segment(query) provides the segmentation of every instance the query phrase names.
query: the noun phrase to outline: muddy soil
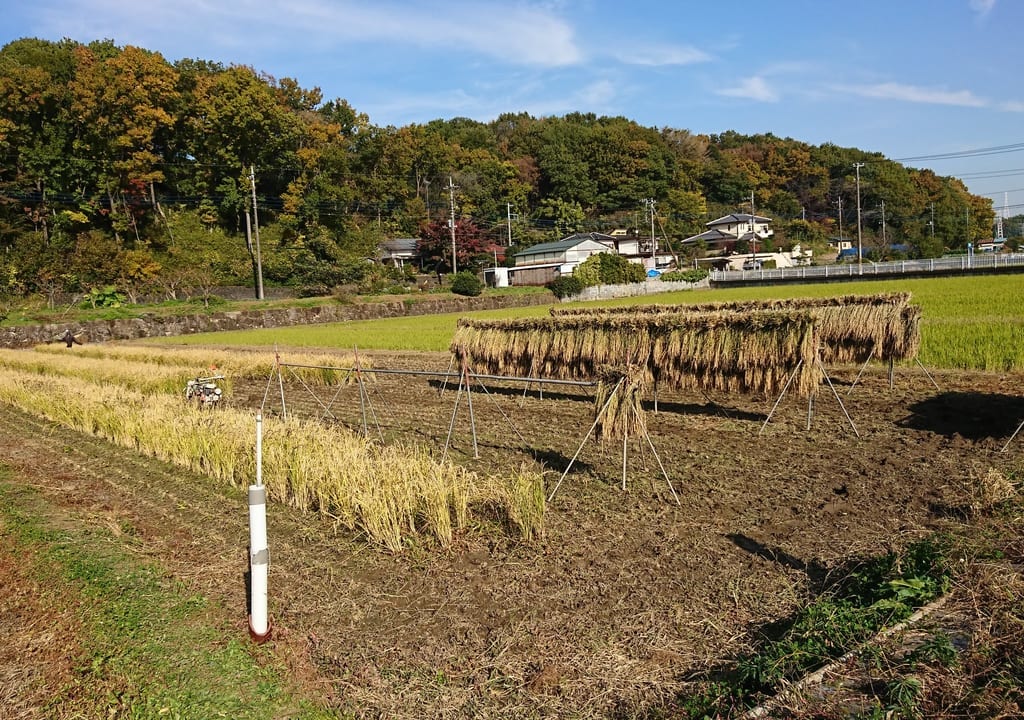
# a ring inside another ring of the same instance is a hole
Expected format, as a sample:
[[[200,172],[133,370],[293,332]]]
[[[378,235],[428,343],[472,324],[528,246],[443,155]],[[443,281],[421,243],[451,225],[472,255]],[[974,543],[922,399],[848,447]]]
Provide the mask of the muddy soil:
[[[377,374],[361,385],[313,392],[284,373],[284,406],[290,414],[321,417],[385,441],[418,441],[447,452],[482,473],[499,473],[527,462],[545,466],[549,492],[572,464],[548,508],[544,537],[523,544],[480,507],[477,524],[445,551],[425,541],[396,556],[375,548],[323,518],[273,506],[270,513],[271,605],[277,645],[312,691],[359,717],[629,717],[660,707],[686,689],[688,679],[745,649],[758,629],[785,616],[820,589],[833,571],[852,556],[877,554],[952,521],[971,479],[1019,465],[1024,436],[1000,452],[1024,416],[1020,376],[932,371],[898,367],[891,388],[885,368],[853,368],[830,369],[831,382],[813,404],[784,396],[766,424],[777,398],[662,394],[648,414],[649,439],[628,443],[623,476],[623,447],[584,441],[595,416],[591,388],[483,381],[462,392],[432,375]],[[88,522],[132,529],[139,546],[185,582],[239,612],[239,632],[244,632],[247,519],[243,492],[0,408],[0,461]],[[230,404],[282,412],[280,388],[274,380],[232,385]],[[447,371],[447,355],[423,353],[375,353],[368,356],[378,369]]]

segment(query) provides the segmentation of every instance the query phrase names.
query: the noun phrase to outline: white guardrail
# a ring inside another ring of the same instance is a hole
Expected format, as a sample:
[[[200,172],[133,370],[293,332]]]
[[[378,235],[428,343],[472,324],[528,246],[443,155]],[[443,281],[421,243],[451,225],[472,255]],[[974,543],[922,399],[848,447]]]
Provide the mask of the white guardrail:
[[[903,274],[982,271],[1000,268],[1024,267],[1024,253],[1003,254],[985,253],[979,254],[929,259],[905,260],[877,263],[868,261],[826,265],[789,268],[733,271],[712,270],[709,276],[711,282],[757,281],[846,278],[862,276],[898,276]]]

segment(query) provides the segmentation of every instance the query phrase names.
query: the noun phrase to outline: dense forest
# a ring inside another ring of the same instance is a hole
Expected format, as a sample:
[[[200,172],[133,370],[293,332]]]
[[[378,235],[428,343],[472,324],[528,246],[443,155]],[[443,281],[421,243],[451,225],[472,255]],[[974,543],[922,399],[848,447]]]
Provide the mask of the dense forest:
[[[242,67],[191,59],[169,63],[160,54],[106,40],[89,43],[21,39],[0,50],[0,295],[87,293],[113,287],[131,299],[143,295],[172,296],[191,288],[255,282],[257,262],[264,281],[315,290],[354,283],[370,291],[396,279],[368,260],[383,239],[421,237],[425,270],[445,271],[451,259],[444,243],[454,213],[459,269],[491,263],[490,244],[526,246],[580,231],[657,227],[657,234],[672,243],[700,232],[706,222],[727,213],[755,211],[774,218],[777,245],[824,246],[830,236],[856,237],[857,163],[864,245],[882,255],[898,252],[930,258],[991,236],[994,216],[991,200],[971,194],[960,180],[904,166],[873,152],[765,135],[697,135],[683,129],[643,127],[626,118],[573,113],[559,118],[509,112],[488,123],[459,117],[400,127],[379,127],[343,99],[324,100],[319,90]]]

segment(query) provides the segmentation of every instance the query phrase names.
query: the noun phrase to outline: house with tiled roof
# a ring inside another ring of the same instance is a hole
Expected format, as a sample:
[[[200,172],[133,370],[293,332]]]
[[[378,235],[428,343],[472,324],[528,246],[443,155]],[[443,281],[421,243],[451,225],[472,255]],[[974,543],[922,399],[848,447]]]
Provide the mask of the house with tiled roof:
[[[382,242],[377,249],[377,261],[385,265],[391,265],[402,268],[407,263],[418,264],[419,255],[418,248],[418,238],[394,238]]]
[[[705,224],[707,230],[699,234],[686,238],[681,241],[684,246],[697,244],[702,242],[709,253],[726,254],[730,253],[738,242],[745,241],[748,247],[757,248],[767,239],[774,235],[771,218],[749,214],[737,213],[724,216]]]
[[[595,254],[615,252],[613,246],[601,241],[602,234],[598,233],[575,234],[563,240],[535,245],[516,254],[514,267],[509,269],[510,282],[515,285],[543,285],[563,275],[571,275],[574,268]]]

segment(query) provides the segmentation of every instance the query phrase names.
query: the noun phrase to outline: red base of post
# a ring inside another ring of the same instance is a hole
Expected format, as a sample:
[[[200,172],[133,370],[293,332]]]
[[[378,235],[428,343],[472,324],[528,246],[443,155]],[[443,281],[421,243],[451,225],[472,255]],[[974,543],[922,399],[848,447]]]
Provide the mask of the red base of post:
[[[272,621],[268,619],[268,624],[266,632],[262,634],[256,632],[252,624],[252,616],[248,615],[248,625],[250,638],[257,644],[261,644],[270,639],[273,628]]]

